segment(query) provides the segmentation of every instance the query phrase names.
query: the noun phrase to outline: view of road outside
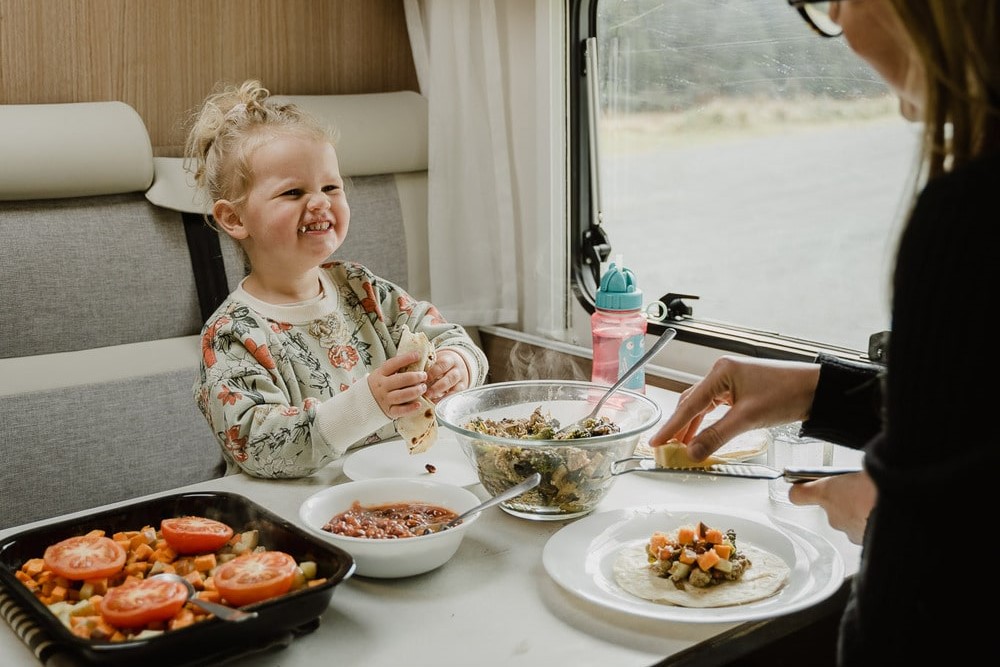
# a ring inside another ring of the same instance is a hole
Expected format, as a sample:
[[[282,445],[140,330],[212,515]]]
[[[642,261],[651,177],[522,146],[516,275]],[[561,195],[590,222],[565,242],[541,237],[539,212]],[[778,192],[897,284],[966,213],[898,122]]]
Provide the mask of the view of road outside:
[[[699,295],[689,302],[696,317],[866,351],[869,335],[889,328],[889,290],[895,242],[911,196],[919,128],[900,118],[895,100],[874,73],[839,40],[823,40],[813,35],[786,3],[775,0],[676,0],[669,2],[602,0],[605,35],[599,50],[602,66],[599,150],[602,219],[613,249],[635,273],[648,303],[668,292]],[[719,17],[740,18],[727,29]]]

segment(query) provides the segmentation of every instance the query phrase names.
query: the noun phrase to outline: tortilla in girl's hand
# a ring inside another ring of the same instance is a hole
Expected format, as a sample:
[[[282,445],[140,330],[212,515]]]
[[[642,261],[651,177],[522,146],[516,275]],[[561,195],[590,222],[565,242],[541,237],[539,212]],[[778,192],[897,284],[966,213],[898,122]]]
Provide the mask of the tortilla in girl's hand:
[[[434,404],[425,397],[420,395],[421,410],[395,420],[395,428],[406,443],[410,454],[417,454],[427,451],[436,441],[438,431]],[[414,334],[404,324],[396,354],[404,354],[415,351],[420,354],[420,358],[415,362],[403,368],[398,372],[427,371],[435,360],[435,350],[424,332]]]
[[[655,533],[648,541],[629,544],[622,548],[613,567],[615,581],[627,592],[650,601],[678,606],[703,608],[741,605],[770,597],[782,589],[790,574],[790,568],[781,557],[754,546],[741,543],[737,551],[734,531],[722,534],[699,523],[697,527],[684,526],[670,533]]]

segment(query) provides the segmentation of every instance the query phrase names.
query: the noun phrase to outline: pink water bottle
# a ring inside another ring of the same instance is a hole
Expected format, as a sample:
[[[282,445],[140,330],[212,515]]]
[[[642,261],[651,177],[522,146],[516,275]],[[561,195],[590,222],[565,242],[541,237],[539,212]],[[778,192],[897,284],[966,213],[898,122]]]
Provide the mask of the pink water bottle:
[[[642,307],[642,291],[637,287],[634,274],[628,269],[619,265],[620,261],[611,263],[602,277],[595,299],[596,309],[591,318],[593,349],[592,382],[611,386],[629,368],[643,356],[647,319]],[[625,383],[624,388],[645,393],[645,382],[644,373],[641,369]]]

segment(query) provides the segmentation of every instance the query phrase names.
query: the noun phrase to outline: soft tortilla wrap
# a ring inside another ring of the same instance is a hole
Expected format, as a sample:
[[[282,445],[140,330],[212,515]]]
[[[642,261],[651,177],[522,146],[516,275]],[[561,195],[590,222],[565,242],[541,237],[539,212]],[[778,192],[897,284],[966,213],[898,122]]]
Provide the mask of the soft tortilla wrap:
[[[438,430],[434,404],[425,397],[420,395],[419,400],[422,406],[419,411],[395,420],[395,428],[406,443],[410,454],[418,454],[426,451],[436,442]],[[404,326],[397,349],[397,354],[404,354],[415,351],[420,352],[420,358],[415,362],[403,368],[398,372],[427,371],[436,358],[433,346],[423,332],[414,333]]]
[[[640,541],[623,547],[614,564],[613,571],[616,582],[627,592],[650,601],[678,606],[702,608],[734,606],[753,602],[772,596],[782,588],[790,575],[790,568],[779,556],[746,543],[740,544],[740,551],[749,558],[751,565],[739,581],[729,581],[705,588],[687,585],[682,589],[677,587],[671,579],[658,576],[649,566],[646,550],[646,542]]]

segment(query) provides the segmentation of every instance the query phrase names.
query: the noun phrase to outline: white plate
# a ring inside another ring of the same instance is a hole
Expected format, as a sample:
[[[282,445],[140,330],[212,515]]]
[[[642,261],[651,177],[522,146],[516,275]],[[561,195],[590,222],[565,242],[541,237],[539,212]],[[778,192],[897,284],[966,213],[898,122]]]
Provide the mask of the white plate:
[[[741,512],[723,508],[666,505],[637,507],[600,513],[579,520],[562,528],[548,540],[543,551],[543,564],[550,577],[569,592],[606,607],[639,616],[688,623],[741,622],[779,616],[817,604],[837,591],[844,582],[845,572],[841,555],[828,540],[797,525],[754,512]],[[788,582],[778,593],[764,600],[737,606],[713,608],[689,608],[648,601],[628,593],[615,582],[613,565],[621,548],[638,542],[645,543],[655,530],[666,532],[680,526],[698,521],[725,530],[735,528],[738,546],[741,541],[767,550],[783,558],[791,569]]]
[[[478,476],[454,437],[440,431],[438,440],[427,452],[411,455],[402,439],[396,439],[363,448],[348,456],[343,462],[343,471],[346,476],[355,481],[377,478],[414,478],[432,480],[465,487],[479,483]],[[430,473],[426,468],[427,463],[435,467],[435,473]]]

